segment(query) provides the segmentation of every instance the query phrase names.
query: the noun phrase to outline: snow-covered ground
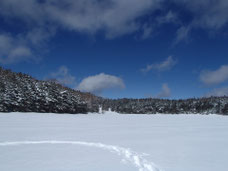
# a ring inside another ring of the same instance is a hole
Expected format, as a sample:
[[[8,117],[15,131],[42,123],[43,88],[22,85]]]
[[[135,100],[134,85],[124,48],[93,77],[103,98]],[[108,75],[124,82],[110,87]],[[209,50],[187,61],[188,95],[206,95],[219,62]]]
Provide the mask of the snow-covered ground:
[[[197,171],[227,171],[228,165],[228,117],[216,115],[122,115],[110,113],[102,114],[76,115],[70,115],[27,113],[0,113],[0,171],[104,171]]]

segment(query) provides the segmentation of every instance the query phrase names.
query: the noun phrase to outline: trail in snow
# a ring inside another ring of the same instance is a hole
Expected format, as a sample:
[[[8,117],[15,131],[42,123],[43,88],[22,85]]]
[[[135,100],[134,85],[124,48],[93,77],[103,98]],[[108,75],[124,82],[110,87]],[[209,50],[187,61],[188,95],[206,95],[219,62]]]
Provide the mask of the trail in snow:
[[[116,154],[124,158],[122,159],[132,164],[140,171],[162,171],[156,167],[152,162],[150,162],[143,158],[143,155],[139,154],[138,153],[126,148],[110,145],[108,145],[100,143],[85,142],[79,141],[20,141],[16,142],[0,142],[0,146],[9,146],[26,145],[45,144],[66,144],[79,145],[91,147],[99,148]]]

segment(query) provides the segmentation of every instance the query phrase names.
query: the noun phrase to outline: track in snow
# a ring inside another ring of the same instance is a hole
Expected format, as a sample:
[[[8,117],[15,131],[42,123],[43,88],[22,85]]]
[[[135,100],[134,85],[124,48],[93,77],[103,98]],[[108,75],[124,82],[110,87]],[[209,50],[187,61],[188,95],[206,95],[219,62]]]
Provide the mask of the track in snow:
[[[79,141],[18,141],[16,142],[0,142],[0,146],[8,146],[27,145],[47,144],[63,144],[80,145],[89,147],[93,147],[103,149],[123,157],[123,160],[128,162],[135,166],[138,170],[139,171],[162,171],[156,167],[152,162],[150,162],[143,158],[143,155],[139,154],[138,153],[126,148],[110,145],[108,145],[100,143],[85,142]]]

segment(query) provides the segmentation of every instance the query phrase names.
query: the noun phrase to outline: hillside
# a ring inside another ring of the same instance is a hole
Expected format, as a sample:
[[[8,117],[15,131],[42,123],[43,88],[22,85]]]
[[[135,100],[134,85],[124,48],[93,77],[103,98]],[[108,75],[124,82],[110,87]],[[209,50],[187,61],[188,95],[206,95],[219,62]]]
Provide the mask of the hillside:
[[[0,68],[0,112],[16,112],[14,111],[22,112],[29,112],[68,113],[87,113],[88,109],[86,99],[89,94],[79,92],[63,86],[53,81],[40,81],[31,77],[31,76],[25,74],[12,72],[12,71]]]
[[[109,108],[114,111],[121,113],[138,114],[154,114],[158,113],[171,114],[187,114],[191,113],[212,114],[210,113],[228,115],[228,97],[195,98],[183,100],[173,100],[149,98],[143,99],[107,99],[96,96],[90,93],[86,93],[74,90],[63,86],[55,81],[41,81],[31,77],[31,76],[25,74],[13,72],[9,70],[6,70],[0,67],[0,112],[25,112],[60,113],[70,113],[74,114],[79,113],[98,112],[99,106],[102,106],[104,110],[108,110]]]

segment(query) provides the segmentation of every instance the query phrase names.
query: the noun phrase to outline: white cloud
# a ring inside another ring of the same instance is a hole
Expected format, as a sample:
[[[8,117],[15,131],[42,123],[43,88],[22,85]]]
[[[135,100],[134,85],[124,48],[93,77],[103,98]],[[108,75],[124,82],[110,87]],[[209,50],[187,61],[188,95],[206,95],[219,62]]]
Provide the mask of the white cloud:
[[[174,45],[175,45],[182,41],[187,41],[188,40],[191,29],[189,25],[188,27],[183,26],[181,27],[177,30],[176,35],[177,35],[175,40],[174,41]]]
[[[171,11],[168,11],[165,15],[161,16],[158,16],[156,19],[159,24],[170,23],[172,22],[175,23],[177,22],[177,14],[170,10]]]
[[[54,25],[68,30],[80,32],[86,32],[92,34],[98,32],[96,31],[104,30],[107,37],[113,37],[125,34],[127,34],[140,29],[141,25],[137,20],[137,19],[145,14],[153,11],[158,8],[159,0],[109,0],[105,1],[89,0],[64,0],[66,1],[58,0],[46,0],[41,3],[35,0],[30,0],[29,2],[26,0],[21,0],[19,4],[17,0],[0,0],[0,13],[8,18],[13,17],[21,18],[20,19],[27,23],[32,23],[41,26]]]
[[[47,51],[45,47],[46,47],[46,43],[49,39],[49,38],[55,34],[55,29],[53,28],[47,29],[39,28],[35,28],[28,31],[28,32],[16,34],[15,35],[8,33],[0,33],[0,63],[5,64],[17,63],[18,62],[31,60],[38,61],[40,57],[39,58],[39,54],[42,54]]]
[[[142,39],[146,39],[150,37],[153,31],[153,27],[151,25],[145,24],[144,24],[142,28],[143,29],[143,33],[141,37]]]
[[[13,40],[20,40],[16,46],[27,48],[27,55],[29,50],[34,56],[34,50],[42,45],[53,36],[54,36],[58,29],[63,29],[67,31],[80,32],[94,35],[102,30],[107,38],[113,38],[127,34],[136,33],[142,33],[141,37],[144,39],[151,37],[155,29],[159,30],[159,27],[167,23],[173,23],[177,29],[177,36],[174,44],[181,42],[179,41],[187,40],[192,30],[200,28],[210,32],[213,31],[218,32],[228,24],[228,1],[226,0],[209,1],[201,0],[173,0],[170,2],[176,4],[189,13],[192,19],[187,20],[183,19],[181,11],[174,11],[165,0],[105,0],[48,0],[43,1],[33,0],[20,0],[20,4],[17,0],[0,0],[0,17],[9,24],[14,25],[14,20],[18,19],[23,27],[23,33],[19,33],[15,36],[10,35]],[[8,60],[9,51],[6,53],[8,46],[5,44],[4,56],[1,55],[0,59],[1,63],[11,63],[15,61],[28,59],[28,55],[25,59],[22,56]],[[142,20],[139,18],[147,16],[147,20]],[[161,13],[153,15],[158,9]],[[151,66],[148,66],[145,70],[150,70]]]
[[[9,56],[14,58],[20,56],[30,56],[31,54],[31,53],[30,49],[29,49],[25,47],[16,47],[15,50],[14,48],[10,54],[11,55]]]
[[[167,98],[171,96],[171,91],[169,87],[167,86],[169,85],[164,83],[162,86],[162,89],[160,93],[156,96],[154,97],[161,98]]]
[[[228,80],[228,65],[224,65],[219,68],[219,69],[212,71],[206,70],[208,71],[202,71],[200,75],[200,81],[207,85],[212,85],[219,84]]]
[[[65,66],[61,66],[61,68],[60,66],[57,72],[55,72],[51,73],[48,77],[50,79],[55,79],[60,83],[64,85],[71,86],[69,87],[74,87],[76,84],[76,78],[69,73],[69,69]]]
[[[39,28],[34,28],[28,31],[26,34],[22,35],[23,39],[25,39],[28,43],[33,45],[34,46],[39,46],[37,47],[44,46],[45,46],[45,44],[51,37],[55,35],[56,31],[57,30],[53,27],[47,28],[43,28],[37,27]]]
[[[5,64],[14,63],[20,61],[24,61],[33,58],[32,51],[20,38],[11,36],[12,35],[6,34],[0,34],[0,63]]]
[[[104,90],[114,88],[125,88],[125,86],[124,81],[120,78],[112,75],[108,75],[103,73],[100,73],[100,74],[92,76],[86,77],[88,78],[83,79],[77,88],[78,89],[82,91],[89,92],[97,94],[101,94]]]
[[[227,14],[228,8],[228,1],[226,0],[207,1],[203,0],[184,0],[186,1],[180,0],[175,0],[175,2],[183,5],[193,14],[193,18],[192,23],[191,23],[193,27],[199,27],[209,29],[219,29],[225,25],[228,21],[228,12]]]
[[[224,87],[222,88],[214,89],[213,91],[208,93],[207,95],[206,93],[206,97],[215,96],[228,96],[228,87]]]
[[[169,6],[170,4],[163,0],[108,0],[104,1],[94,0],[47,0],[43,1],[31,0],[20,0],[20,4],[17,0],[0,0],[0,14],[8,19],[13,18],[18,18],[25,23],[29,23],[29,26],[35,26],[32,28],[43,27],[48,27],[53,26],[62,28],[73,31],[86,32],[92,34],[104,29],[107,37],[113,37],[134,32],[139,30],[144,31],[143,27],[145,23],[152,26],[153,24],[158,25],[169,22],[179,25],[179,32],[185,28],[193,29],[198,28],[217,30],[225,26],[228,22],[228,1],[226,0],[207,1],[203,0],[173,0],[170,2],[179,6],[190,14],[192,18],[186,22],[186,20],[181,22],[182,14],[180,11],[175,11]],[[148,21],[141,22],[137,19],[148,14]],[[161,13],[154,16],[150,14],[157,10],[161,10]],[[146,27],[146,34],[153,29]],[[179,33],[182,35],[188,35],[186,34]]]
[[[152,10],[156,3],[156,0],[140,0],[142,1],[134,0],[117,0],[99,1],[83,0],[76,1],[68,0],[64,3],[68,4],[68,8],[62,9],[62,3],[55,3],[55,5],[50,2],[46,8],[48,13],[52,20],[54,20],[64,27],[71,30],[81,31],[84,32],[95,33],[100,30],[105,30],[107,37],[113,37],[132,32],[139,29],[140,25],[136,21],[137,18],[145,14],[148,10]]]
[[[63,29],[68,31],[79,32],[95,35],[98,32],[103,31],[107,38],[114,38],[125,34],[129,34],[139,30],[143,30],[141,22],[138,19],[147,13],[150,13],[157,9],[160,0],[109,0],[105,1],[93,0],[49,0],[42,1],[32,0],[20,0],[19,4],[17,0],[0,0],[0,16],[9,24],[14,25],[14,20],[17,19],[23,26],[23,32],[19,33],[16,35],[10,35],[13,40],[19,40],[15,46],[26,48],[27,50],[26,54],[30,54],[28,52],[33,55],[38,52],[43,52],[46,48],[39,49],[60,29]],[[25,59],[21,56],[9,57],[10,50],[4,49],[4,54],[0,54],[0,62],[5,64],[10,63],[17,62],[21,60],[28,60],[28,55]],[[147,31],[147,36],[152,33]],[[9,48],[5,44],[3,48]],[[11,51],[12,49],[12,45],[10,45]],[[147,30],[150,30],[149,25]]]
[[[214,0],[209,1],[201,0],[173,0],[173,2],[177,4],[182,5],[181,9],[182,8],[189,12],[191,15],[192,19],[186,23],[186,21],[181,24],[179,29],[177,31],[177,37],[175,43],[177,43],[181,41],[182,40],[186,40],[190,34],[191,30],[198,29],[203,29],[210,32],[219,32],[221,28],[225,27],[228,22],[228,12],[227,14],[228,8],[228,1],[226,0],[220,0],[212,1]]]
[[[140,70],[144,73],[146,73],[152,70],[155,70],[160,72],[169,70],[176,65],[177,61],[172,58],[174,57],[170,56],[166,59],[166,60],[160,63],[153,64],[145,66],[147,67]]]
[[[2,52],[10,50],[12,45],[12,38],[9,36],[5,34],[4,36],[4,34],[0,34],[0,47],[1,51],[4,51]]]

